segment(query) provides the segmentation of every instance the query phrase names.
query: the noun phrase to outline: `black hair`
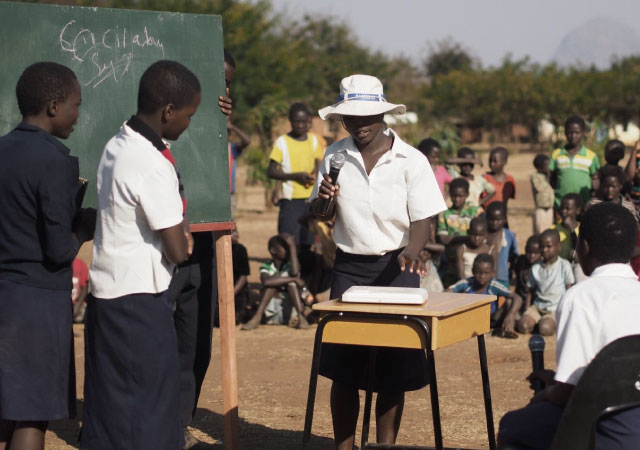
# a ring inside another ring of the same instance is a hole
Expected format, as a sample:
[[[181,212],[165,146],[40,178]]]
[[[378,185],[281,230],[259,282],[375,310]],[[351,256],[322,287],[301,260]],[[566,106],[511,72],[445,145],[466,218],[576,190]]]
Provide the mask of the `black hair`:
[[[418,144],[417,148],[420,152],[426,156],[429,156],[434,148],[440,148],[440,145],[438,141],[432,138],[425,138]]]
[[[499,210],[503,212],[506,218],[507,212],[507,207],[505,203],[501,201],[496,201],[491,203],[490,203],[488,207],[487,208],[487,216],[491,215],[494,212]]]
[[[614,263],[626,263],[631,259],[637,237],[637,223],[631,212],[621,205],[611,202],[602,202],[591,207],[584,213],[580,227],[580,238],[588,243],[591,255],[601,264]]]
[[[484,253],[479,253],[474,259],[473,263],[473,267],[474,267],[478,264],[485,263],[489,263],[493,269],[495,263],[494,259],[490,254]]]
[[[224,62],[235,69],[236,68],[236,64],[235,60],[230,52],[225,48],[224,51]]]
[[[548,229],[539,234],[539,240],[541,241],[546,237],[550,236],[558,242],[561,242],[560,235],[557,229]]]
[[[545,163],[549,162],[550,158],[548,155],[544,154],[540,154],[536,155],[533,161],[533,163],[534,167],[538,170],[542,170]]]
[[[584,201],[581,195],[577,193],[568,193],[563,196],[561,200],[572,200],[576,204],[576,208],[580,209],[581,211],[584,206]]]
[[[167,60],[162,60],[153,64],[145,70],[140,80],[138,96],[138,112],[145,114],[151,114],[172,103],[175,108],[179,109],[190,104],[201,89],[197,76],[186,67],[178,62]]]
[[[624,158],[625,151],[625,147],[624,143],[619,140],[615,139],[607,142],[605,146],[605,152],[604,156],[607,163],[613,165],[618,165],[619,161]]]
[[[583,118],[579,116],[575,115],[574,115],[567,118],[564,126],[566,131],[571,125],[575,124],[579,125],[582,131],[586,131],[586,124]]]
[[[538,244],[539,246],[540,239],[540,235],[536,234],[534,234],[528,238],[525,245],[525,249],[531,245],[532,244]]]
[[[289,119],[293,118],[294,115],[300,112],[304,112],[306,115],[311,116],[311,113],[309,109],[306,105],[306,104],[300,102],[296,102],[291,105],[289,111]]]
[[[486,220],[484,216],[479,216],[472,219],[469,224],[469,230],[476,227],[477,226],[484,226],[486,230],[488,226]]]
[[[621,185],[625,182],[626,178],[623,170],[621,166],[615,165],[607,165],[600,168],[598,172],[601,182],[608,177],[614,177],[618,180]]]
[[[24,70],[19,79],[16,86],[16,93],[19,110],[24,117],[37,115],[47,107],[51,101],[57,101],[64,102],[73,91],[77,84],[77,79],[74,72],[66,66],[52,62],[39,62],[29,66]]]
[[[498,153],[502,155],[506,162],[506,159],[507,161],[509,155],[508,150],[504,147],[499,146],[491,150],[490,155],[496,154]]]
[[[457,157],[460,158],[466,158],[470,156],[471,158],[475,158],[475,153],[471,148],[467,147],[461,147],[457,152]]]
[[[290,258],[289,251],[289,247],[286,241],[279,235],[273,235],[268,241],[268,249],[270,249],[275,246],[280,246],[285,249],[286,253],[286,258],[288,259]]]
[[[462,178],[459,177],[452,180],[449,186],[449,190],[451,193],[454,189],[458,189],[460,188],[464,189],[468,194],[469,190],[469,183],[466,179]]]

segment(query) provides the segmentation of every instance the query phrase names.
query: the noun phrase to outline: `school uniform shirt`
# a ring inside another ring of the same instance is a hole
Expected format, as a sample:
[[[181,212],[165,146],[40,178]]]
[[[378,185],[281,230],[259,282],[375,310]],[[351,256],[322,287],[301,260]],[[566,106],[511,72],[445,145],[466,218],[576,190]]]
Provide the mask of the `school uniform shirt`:
[[[307,137],[304,141],[296,140],[287,135],[283,135],[277,138],[273,148],[269,156],[270,159],[281,165],[284,173],[291,173],[302,172],[313,173],[315,169],[316,161],[322,159],[324,149],[321,145],[319,139],[314,135],[308,132]],[[313,186],[306,187],[300,183],[289,180],[282,183],[282,198],[287,200],[296,199],[307,199],[312,192]]]
[[[327,150],[319,172],[310,201],[316,197],[323,174],[328,173],[330,159],[336,152],[344,152],[346,157],[345,163],[341,170],[338,181],[340,191],[336,201],[336,220],[333,232],[333,238],[338,248],[347,253],[363,255],[381,255],[408,245],[410,223],[431,217],[445,210],[446,205],[427,159],[416,149],[405,143],[390,128],[384,133],[394,137],[392,148],[378,160],[371,172],[367,175],[363,159],[351,136],[333,144]]]
[[[614,340],[630,335],[640,334],[640,283],[629,264],[606,264],[595,269],[590,277],[569,289],[561,300],[556,313],[557,321],[557,370],[554,380],[574,385],[577,384],[586,367],[601,349]]]
[[[530,269],[529,288],[535,289],[533,304],[541,310],[552,312],[556,311],[559,302],[562,296],[566,291],[566,284],[575,284],[573,270],[570,262],[558,256],[558,258],[553,264],[545,264],[542,262],[535,263]]]
[[[156,294],[167,290],[175,267],[164,257],[161,239],[159,231],[179,224],[183,219],[183,204],[179,191],[179,182],[174,166],[149,140],[125,123],[117,134],[106,144],[97,171],[98,215],[90,274],[93,296],[108,299],[136,293]]]
[[[50,134],[38,127],[21,123],[11,132],[0,138],[0,279],[34,287],[57,290],[72,290],[72,263],[79,248],[78,241],[72,237],[72,223],[77,212],[76,197],[79,190],[77,158],[69,156],[69,149]]]
[[[482,290],[476,289],[475,284],[474,277],[469,277],[459,281],[449,288],[455,293],[483,294],[490,295],[494,295],[498,297],[511,297],[511,292],[503,284],[492,278],[488,285]],[[491,314],[493,314],[497,309],[497,300],[491,304]]]
[[[553,151],[550,159],[549,166],[550,171],[556,173],[555,201],[555,207],[560,207],[561,200],[563,196],[569,193],[577,193],[582,195],[584,205],[589,201],[591,188],[592,187],[591,176],[595,174],[600,167],[599,161],[597,155],[593,151],[583,146],[572,158],[565,148],[560,148]]]

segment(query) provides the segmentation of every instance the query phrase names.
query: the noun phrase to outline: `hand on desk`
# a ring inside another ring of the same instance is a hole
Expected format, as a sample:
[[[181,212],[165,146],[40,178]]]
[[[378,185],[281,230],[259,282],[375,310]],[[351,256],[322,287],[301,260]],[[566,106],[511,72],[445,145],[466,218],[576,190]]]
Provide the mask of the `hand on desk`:
[[[398,256],[398,261],[400,265],[401,270],[404,271],[407,267],[410,273],[417,273],[420,277],[426,276],[427,272],[425,261],[421,256],[419,252],[415,254],[412,253],[405,248]]]

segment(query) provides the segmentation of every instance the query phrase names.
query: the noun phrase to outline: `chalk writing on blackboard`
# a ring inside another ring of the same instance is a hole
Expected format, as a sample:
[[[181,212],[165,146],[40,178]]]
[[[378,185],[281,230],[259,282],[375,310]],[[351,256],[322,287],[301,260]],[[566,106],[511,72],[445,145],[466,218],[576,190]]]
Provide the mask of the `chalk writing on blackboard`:
[[[121,81],[128,71],[135,56],[142,51],[157,51],[159,59],[164,58],[164,45],[159,39],[151,34],[146,26],[136,32],[124,27],[116,26],[98,31],[95,31],[77,24],[76,20],[71,20],[61,28],[59,38],[60,47],[62,51],[70,53],[74,61],[87,69],[81,81],[84,86],[97,87],[106,80],[111,78],[116,82]]]

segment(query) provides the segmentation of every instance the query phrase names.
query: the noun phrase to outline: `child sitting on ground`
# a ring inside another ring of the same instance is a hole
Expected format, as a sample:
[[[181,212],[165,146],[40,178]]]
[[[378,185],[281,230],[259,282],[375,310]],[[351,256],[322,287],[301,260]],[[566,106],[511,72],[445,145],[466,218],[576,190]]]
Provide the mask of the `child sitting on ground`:
[[[510,175],[504,172],[504,168],[508,160],[508,152],[506,148],[502,147],[497,147],[490,151],[489,164],[491,170],[483,175],[484,179],[494,186],[495,190],[495,195],[491,197],[488,202],[483,203],[485,208],[490,204],[496,201],[503,201],[507,206],[509,198],[515,198],[515,179]]]
[[[467,231],[469,227],[471,220],[478,215],[478,207],[470,204],[467,200],[469,193],[469,182],[463,178],[455,178],[450,184],[450,198],[452,203],[451,207],[439,215],[437,233],[437,240],[447,247],[445,251],[442,272],[443,283],[445,287],[453,283],[458,279],[456,261],[456,247],[466,240]]]
[[[467,237],[467,241],[457,247],[457,253],[456,257],[458,274],[458,279],[464,279],[472,276],[473,263],[477,255],[483,253],[487,253],[496,258],[496,247],[488,242],[488,229],[486,220],[482,217],[475,217],[470,223]]]
[[[570,193],[563,196],[560,206],[560,222],[551,226],[550,229],[554,229],[558,231],[560,238],[560,243],[561,247],[559,256],[571,262],[575,262],[575,253],[579,232],[579,222],[578,218],[582,212],[582,197],[576,193]]]
[[[555,311],[562,296],[568,288],[574,284],[573,270],[570,263],[559,256],[561,245],[558,230],[546,230],[540,236],[539,243],[541,255],[541,260],[533,265],[530,272],[529,289],[525,303],[525,311],[518,324],[518,331],[525,334],[531,333],[537,324],[539,333],[543,336],[549,336],[555,333],[556,329]]]
[[[525,299],[529,289],[530,270],[533,264],[537,263],[541,259],[539,244],[539,235],[536,234],[529,237],[526,242],[524,255],[519,255],[514,262],[514,271],[516,278],[516,288],[515,292]]]
[[[489,243],[495,247],[497,252],[496,265],[497,269],[496,274],[496,279],[506,287],[509,288],[510,272],[510,266],[514,263],[515,259],[518,255],[516,236],[514,232],[505,227],[507,220],[507,210],[506,205],[502,202],[493,202],[487,209],[487,221],[489,233]]]
[[[298,317],[297,328],[308,328],[309,324],[304,316],[300,291],[305,285],[304,281],[300,278],[300,268],[297,256],[295,239],[291,234],[280,234],[269,239],[268,246],[272,259],[262,264],[260,270],[261,281],[263,288],[261,300],[257,310],[252,319],[242,326],[243,331],[257,328],[260,324],[263,315],[272,299],[277,299],[283,302],[291,301]],[[291,319],[295,318],[292,314]]]
[[[444,190],[445,184],[448,184],[454,179],[444,166],[438,164],[441,150],[440,145],[435,139],[431,138],[424,139],[418,144],[417,149],[427,157],[432,169],[441,192],[444,194]]]
[[[457,158],[447,160],[447,164],[457,164],[459,171],[451,167],[449,171],[454,178],[459,177],[466,179],[469,183],[469,193],[468,200],[470,204],[477,207],[479,206],[486,207],[495,194],[495,187],[482,177],[477,177],[473,175],[474,164],[478,163],[482,164],[481,160],[477,159],[473,150],[467,147],[463,147],[457,151]]]
[[[552,226],[554,219],[554,190],[549,181],[550,172],[549,167],[550,158],[544,154],[538,154],[532,161],[537,173],[532,174],[530,178],[535,205],[533,220],[534,233],[538,234]]]
[[[248,321],[251,308],[247,277],[250,275],[250,270],[248,254],[245,246],[239,242],[239,234],[237,228],[231,232],[232,244],[233,277],[234,283],[234,296],[235,302],[236,324],[240,323],[244,323]]]
[[[520,296],[516,294],[512,294],[509,290],[493,278],[494,268],[494,257],[486,253],[480,253],[475,259],[473,263],[472,276],[459,281],[448,289],[450,292],[461,293],[469,293],[495,295],[499,297],[504,297],[506,300],[500,307],[497,300],[491,304],[491,327],[499,330],[499,335],[510,338],[518,338],[514,328],[516,321],[517,315],[522,305],[522,300]]]

